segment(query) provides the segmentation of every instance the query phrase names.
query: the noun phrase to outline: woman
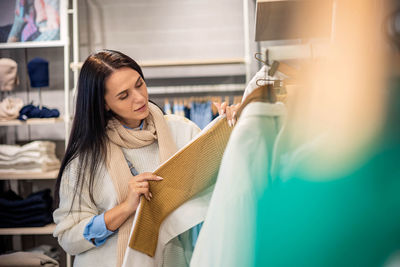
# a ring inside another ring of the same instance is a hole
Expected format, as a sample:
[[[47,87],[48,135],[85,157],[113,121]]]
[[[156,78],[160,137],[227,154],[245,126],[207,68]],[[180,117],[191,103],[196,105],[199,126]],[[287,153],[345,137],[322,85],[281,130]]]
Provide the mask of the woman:
[[[194,123],[186,119],[172,115],[164,116],[161,110],[148,99],[148,94],[142,71],[138,64],[127,56],[117,51],[105,50],[89,56],[83,65],[80,73],[75,117],[68,146],[58,176],[56,190],[59,206],[54,213],[54,220],[57,225],[54,234],[65,251],[72,255],[76,255],[74,266],[120,266],[128,240],[134,214],[139,203],[142,194],[148,202],[153,196],[149,190],[149,181],[161,182],[163,178],[151,174],[157,167],[192,139],[200,130]],[[229,113],[229,119],[232,119],[230,107],[221,109]]]

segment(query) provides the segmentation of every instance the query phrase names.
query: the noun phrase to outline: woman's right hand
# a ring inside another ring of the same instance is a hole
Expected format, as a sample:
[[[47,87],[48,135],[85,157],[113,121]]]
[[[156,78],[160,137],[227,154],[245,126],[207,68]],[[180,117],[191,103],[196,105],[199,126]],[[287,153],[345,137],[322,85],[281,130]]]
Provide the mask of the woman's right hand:
[[[150,200],[152,196],[151,192],[149,190],[149,185],[148,181],[160,181],[164,179],[160,177],[148,172],[145,173],[142,173],[136,176],[132,177],[128,184],[128,194],[126,199],[120,204],[109,210],[105,212],[104,217],[105,224],[107,229],[111,231],[115,231],[125,222],[127,218],[135,212],[139,204],[141,195],[145,196],[147,200]]]
[[[143,196],[149,201],[151,200],[152,196],[151,192],[149,190],[149,181],[159,181],[163,180],[163,178],[153,174],[149,172],[145,172],[131,178],[131,179],[128,184],[128,188],[129,188],[127,199],[126,198],[125,203],[129,211],[132,213],[136,210],[139,204],[140,198],[141,195],[145,195]]]

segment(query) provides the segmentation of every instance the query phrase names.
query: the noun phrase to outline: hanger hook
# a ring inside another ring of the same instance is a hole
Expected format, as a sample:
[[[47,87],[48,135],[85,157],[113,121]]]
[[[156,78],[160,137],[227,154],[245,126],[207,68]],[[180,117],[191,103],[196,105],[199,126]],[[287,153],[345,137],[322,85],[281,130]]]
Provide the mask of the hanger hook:
[[[263,84],[259,84],[259,82],[264,81],[262,82],[267,82],[268,84],[269,80],[270,79],[265,78],[261,78],[256,80],[256,84],[259,88],[260,87],[265,85],[265,83]]]
[[[267,65],[267,62],[262,59],[263,54],[258,52],[257,53],[256,52],[254,56],[255,58],[255,59]]]

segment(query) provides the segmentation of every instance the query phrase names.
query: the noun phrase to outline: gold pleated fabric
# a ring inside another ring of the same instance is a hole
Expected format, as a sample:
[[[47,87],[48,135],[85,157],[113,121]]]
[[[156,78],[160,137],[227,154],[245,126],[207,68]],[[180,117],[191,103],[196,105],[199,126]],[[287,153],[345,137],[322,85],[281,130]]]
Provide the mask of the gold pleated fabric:
[[[164,178],[162,182],[150,182],[150,187],[153,197],[151,201],[141,201],[140,208],[129,244],[131,248],[153,257],[156,250],[160,225],[167,216],[181,205],[192,198],[196,195],[215,183],[222,157],[232,130],[228,125],[226,118],[223,118],[218,121],[207,131],[177,153],[154,172],[155,174]]]

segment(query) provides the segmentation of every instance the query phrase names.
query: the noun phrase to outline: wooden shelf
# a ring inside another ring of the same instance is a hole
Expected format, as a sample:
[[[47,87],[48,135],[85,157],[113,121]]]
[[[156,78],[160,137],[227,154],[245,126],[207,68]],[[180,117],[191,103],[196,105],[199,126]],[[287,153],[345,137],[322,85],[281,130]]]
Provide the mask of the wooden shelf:
[[[168,67],[190,66],[213,65],[218,65],[241,64],[245,64],[246,62],[244,58],[214,58],[212,59],[198,59],[176,60],[155,60],[141,61],[137,63],[142,67]],[[76,63],[71,63],[70,66],[71,69],[79,69],[83,66],[83,62],[78,62]]]
[[[0,235],[45,235],[52,234],[56,226],[54,223],[41,227],[31,227],[11,228],[0,228]]]
[[[190,93],[194,93],[215,92],[243,92],[247,85],[243,84],[219,84],[217,85],[204,85],[182,86],[170,86],[148,87],[148,92],[150,95],[163,94]]]
[[[0,121],[0,126],[11,126],[16,125],[14,126],[23,125],[42,125],[59,123],[64,122],[63,118],[61,117],[57,118],[35,118],[29,119],[25,121],[17,120],[18,119],[5,121]]]
[[[34,42],[36,41],[28,42],[17,42],[11,43],[13,42],[7,43],[1,43],[0,45],[0,49],[6,49],[23,48],[27,48],[54,47],[62,47],[66,45],[67,43],[64,41],[60,40],[56,40],[54,41],[48,41]]]
[[[19,180],[30,179],[28,180],[35,179],[39,179],[37,180],[44,179],[56,179],[58,174],[58,170],[53,170],[53,171],[41,173],[36,172],[16,173],[11,173],[13,172],[7,173],[0,173],[0,180]]]

